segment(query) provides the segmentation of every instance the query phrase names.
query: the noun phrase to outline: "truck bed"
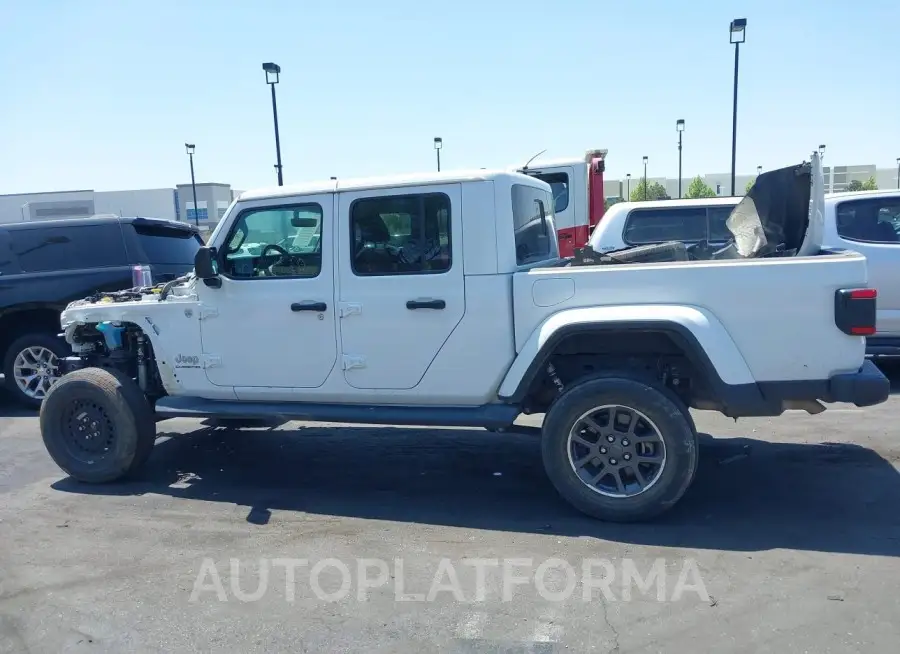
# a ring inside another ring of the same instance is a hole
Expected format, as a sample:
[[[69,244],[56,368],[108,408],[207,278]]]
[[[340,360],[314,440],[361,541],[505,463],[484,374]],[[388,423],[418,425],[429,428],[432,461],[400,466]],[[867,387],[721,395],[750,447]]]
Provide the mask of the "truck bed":
[[[848,251],[823,251],[817,256],[590,266],[541,268],[515,273],[513,280],[514,309],[516,317],[516,347],[518,352],[546,318],[564,309],[614,307],[623,314],[662,315],[682,307],[697,307],[707,318],[707,324],[697,328],[726,332],[735,343],[755,381],[809,380],[826,379],[834,373],[856,371],[865,353],[865,337],[849,336],[838,329],[834,319],[835,290],[867,286],[866,259],[860,254]]]

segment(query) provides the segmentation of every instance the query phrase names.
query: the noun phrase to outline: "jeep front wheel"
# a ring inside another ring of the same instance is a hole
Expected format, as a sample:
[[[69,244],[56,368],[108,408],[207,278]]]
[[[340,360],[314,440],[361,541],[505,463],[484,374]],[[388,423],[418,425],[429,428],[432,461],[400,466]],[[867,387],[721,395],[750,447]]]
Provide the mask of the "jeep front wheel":
[[[692,481],[698,463],[697,436],[685,409],[672,400],[664,390],[655,388],[647,382],[625,377],[608,377],[584,381],[565,392],[550,409],[545,418],[542,439],[542,453],[546,472],[559,493],[576,508],[589,515],[606,521],[627,522],[651,519],[672,507],[682,496]]]
[[[141,467],[149,457],[156,439],[156,425],[150,404],[135,381],[118,371],[96,368],[86,368],[63,375],[50,389],[41,405],[40,427],[44,444],[51,457],[58,466],[76,480],[91,483],[110,482],[131,474]]]

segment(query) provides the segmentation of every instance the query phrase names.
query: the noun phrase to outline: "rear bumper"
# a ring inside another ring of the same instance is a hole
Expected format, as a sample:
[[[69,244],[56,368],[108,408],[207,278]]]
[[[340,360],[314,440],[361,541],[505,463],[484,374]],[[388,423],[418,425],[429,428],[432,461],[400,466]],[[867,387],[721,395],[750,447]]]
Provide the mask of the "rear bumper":
[[[890,394],[890,382],[871,360],[866,359],[856,372],[836,374],[827,379],[766,382],[727,388],[725,414],[734,417],[763,416],[775,416],[790,408],[803,408],[798,403],[823,402],[831,403],[836,402],[853,404],[859,407],[875,405],[886,401]]]
[[[828,388],[830,397],[820,399],[827,401],[852,403],[859,407],[875,405],[886,401],[890,393],[890,382],[872,361],[866,360],[857,372],[834,375],[829,379]]]

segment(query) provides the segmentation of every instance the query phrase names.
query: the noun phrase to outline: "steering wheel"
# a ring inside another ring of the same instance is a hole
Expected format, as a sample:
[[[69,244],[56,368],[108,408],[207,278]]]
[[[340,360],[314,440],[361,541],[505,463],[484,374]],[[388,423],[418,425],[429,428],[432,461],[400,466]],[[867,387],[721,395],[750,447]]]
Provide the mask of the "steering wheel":
[[[290,253],[286,249],[279,245],[275,244],[267,244],[263,249],[260,254],[260,258],[266,257],[269,250],[274,250],[283,257],[290,256]]]
[[[273,250],[280,255],[279,259],[272,263],[268,269],[269,274],[273,276],[277,276],[272,269],[281,264],[287,267],[300,269],[305,268],[305,262],[299,258],[293,261],[290,252],[281,246],[276,244],[267,244],[260,253],[260,258],[265,258],[270,250]],[[282,264],[285,260],[287,263]]]

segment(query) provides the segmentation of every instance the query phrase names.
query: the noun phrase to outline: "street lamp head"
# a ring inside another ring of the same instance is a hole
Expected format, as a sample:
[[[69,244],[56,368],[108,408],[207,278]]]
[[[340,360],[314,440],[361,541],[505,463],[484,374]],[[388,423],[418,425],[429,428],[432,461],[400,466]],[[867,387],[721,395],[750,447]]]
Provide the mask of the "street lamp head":
[[[440,137],[435,137],[434,140],[434,148],[439,151],[442,147],[442,138]]]
[[[630,179],[631,177],[631,173],[626,173],[626,178]],[[900,161],[899,159],[898,161]]]
[[[648,156],[643,156],[642,160],[645,165],[648,163]]]
[[[262,67],[266,74],[266,84],[278,84],[281,69],[279,65],[271,62],[262,63]]]
[[[743,43],[745,40],[745,29],[748,21],[744,18],[738,18],[731,21],[730,26],[730,43],[734,44],[739,43]]]
[[[679,133],[680,132],[684,131],[685,127],[685,120],[683,119],[678,119],[676,122],[676,129]]]
[[[821,157],[822,154],[823,156],[826,146],[825,144],[820,144],[818,147],[818,151]]]
[[[193,144],[185,143],[186,153],[189,155],[193,155],[195,150],[195,145]]]
[[[760,165],[758,165],[757,168],[757,175],[761,174],[762,170],[762,166]]]

